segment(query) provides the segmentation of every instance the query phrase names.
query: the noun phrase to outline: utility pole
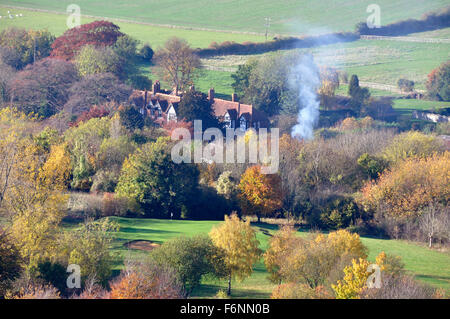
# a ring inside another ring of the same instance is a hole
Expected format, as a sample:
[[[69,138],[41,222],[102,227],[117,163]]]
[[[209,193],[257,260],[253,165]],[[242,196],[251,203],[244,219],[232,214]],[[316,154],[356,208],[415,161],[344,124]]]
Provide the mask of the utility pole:
[[[270,26],[271,19],[270,17],[266,17],[265,20],[265,39],[267,43],[268,33]]]
[[[33,59],[33,63],[35,63],[36,59],[36,35],[33,36],[34,46]]]

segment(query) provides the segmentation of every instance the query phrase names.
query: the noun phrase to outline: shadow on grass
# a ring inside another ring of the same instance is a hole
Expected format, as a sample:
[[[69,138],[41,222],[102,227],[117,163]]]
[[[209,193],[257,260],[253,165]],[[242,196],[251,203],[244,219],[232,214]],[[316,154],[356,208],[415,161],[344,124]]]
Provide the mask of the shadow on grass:
[[[431,280],[444,283],[449,283],[450,281],[450,276],[443,276],[429,275],[419,274],[415,274],[415,277],[418,279]]]
[[[270,294],[266,292],[262,292],[257,290],[251,289],[247,289],[235,288],[234,289],[232,285],[231,292],[231,298],[242,299],[265,299],[270,297]],[[203,284],[195,289],[191,295],[191,298],[211,298],[211,296],[215,296],[219,290],[226,290],[226,287],[224,286],[209,284]]]
[[[154,234],[171,233],[175,233],[177,232],[165,230],[160,230],[143,228],[127,227],[121,227],[120,230],[120,232],[127,233],[135,233]]]

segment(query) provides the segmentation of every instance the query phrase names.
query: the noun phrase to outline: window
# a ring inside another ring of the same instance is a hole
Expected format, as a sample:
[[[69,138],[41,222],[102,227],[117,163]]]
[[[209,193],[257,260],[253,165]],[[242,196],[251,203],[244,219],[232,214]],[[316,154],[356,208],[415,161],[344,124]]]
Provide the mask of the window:
[[[247,123],[244,117],[241,117],[240,122],[240,129],[242,130],[246,130],[247,128]]]

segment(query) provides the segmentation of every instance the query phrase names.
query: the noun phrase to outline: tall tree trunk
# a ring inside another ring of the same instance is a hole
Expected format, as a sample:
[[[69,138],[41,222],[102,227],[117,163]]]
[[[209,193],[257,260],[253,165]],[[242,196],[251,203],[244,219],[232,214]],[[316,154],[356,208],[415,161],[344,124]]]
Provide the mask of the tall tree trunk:
[[[231,294],[231,280],[232,278],[230,273],[228,280],[228,286],[227,295],[230,296]]]
[[[431,250],[432,246],[432,236],[429,236],[429,247]]]

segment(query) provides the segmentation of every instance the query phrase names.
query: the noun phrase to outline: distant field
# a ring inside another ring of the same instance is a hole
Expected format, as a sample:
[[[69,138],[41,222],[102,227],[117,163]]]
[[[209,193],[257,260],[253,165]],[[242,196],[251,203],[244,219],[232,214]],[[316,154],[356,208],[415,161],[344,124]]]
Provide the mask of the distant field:
[[[421,111],[443,108],[450,108],[450,102],[428,101],[424,100],[404,99],[397,99],[392,101],[394,102],[393,107],[398,113],[405,115],[410,115],[415,110],[423,110]]]
[[[80,6],[82,14],[127,19],[135,21],[194,27],[244,31],[265,32],[265,18],[270,16],[271,20],[270,32],[275,33],[301,34],[314,32],[321,33],[327,31],[352,31],[356,23],[366,20],[369,15],[366,11],[368,5],[374,3],[372,0],[325,0],[319,1],[297,0],[223,0],[219,1],[203,0],[136,0],[132,2],[124,0],[79,0],[75,2],[71,0],[2,0],[2,4],[66,12],[67,5],[75,3]],[[379,0],[375,2],[381,7],[381,21],[383,25],[405,19],[412,18],[420,18],[423,13],[440,9],[449,4],[447,0]]]
[[[349,75],[356,73],[361,81],[380,83],[393,85],[397,85],[398,79],[403,78],[409,79],[415,81],[417,89],[425,89],[425,83],[428,75],[431,71],[442,63],[450,59],[450,44],[418,43],[389,41],[365,40],[361,40],[353,42],[337,44],[301,50],[301,52],[307,52],[313,54],[317,63],[329,65],[338,67],[347,71]]]
[[[154,48],[163,45],[166,40],[175,36],[187,40],[193,48],[201,48],[208,47],[211,42],[215,41],[220,43],[226,41],[244,42],[246,41],[259,42],[264,41],[264,37],[256,35],[248,34],[191,30],[152,26],[133,23],[127,23],[113,20],[113,22],[120,26],[122,32],[129,34],[139,40],[143,43],[148,42]],[[13,26],[34,29],[46,29],[58,37],[67,30],[66,20],[68,16],[64,15],[51,13],[12,9],[5,8],[0,6],[0,16],[6,15],[8,10],[12,10],[13,13],[22,13],[23,17],[12,19],[4,18],[0,19],[0,30]],[[89,23],[96,19],[82,17],[81,23]]]
[[[443,28],[445,29],[441,29],[432,31],[418,33],[414,33],[407,36],[413,37],[430,38],[446,39],[450,39],[450,28]]]
[[[378,254],[383,251],[401,256],[408,270],[415,274],[417,278],[425,282],[450,291],[450,254],[430,250],[425,247],[397,240],[384,240],[368,238],[362,238],[363,243],[369,248],[369,260],[373,261]],[[122,256],[144,256],[146,252],[126,249],[123,244],[132,240],[150,240],[160,244],[169,239],[181,235],[192,236],[196,234],[207,234],[213,226],[220,222],[214,221],[193,221],[171,220],[145,219],[113,218],[122,226],[111,249]],[[274,286],[266,279],[267,273],[262,261],[255,266],[253,275],[243,283],[233,283],[233,297],[240,298],[268,298]],[[221,281],[207,281],[193,293],[198,297],[211,297],[220,289],[226,289],[226,283]],[[267,248],[269,236],[263,234],[261,229],[273,233],[277,230],[276,226],[262,223],[253,225],[257,232],[257,237],[260,242],[260,247],[265,250]],[[308,233],[299,231],[299,236],[305,237]],[[122,265],[116,264],[118,270]]]

